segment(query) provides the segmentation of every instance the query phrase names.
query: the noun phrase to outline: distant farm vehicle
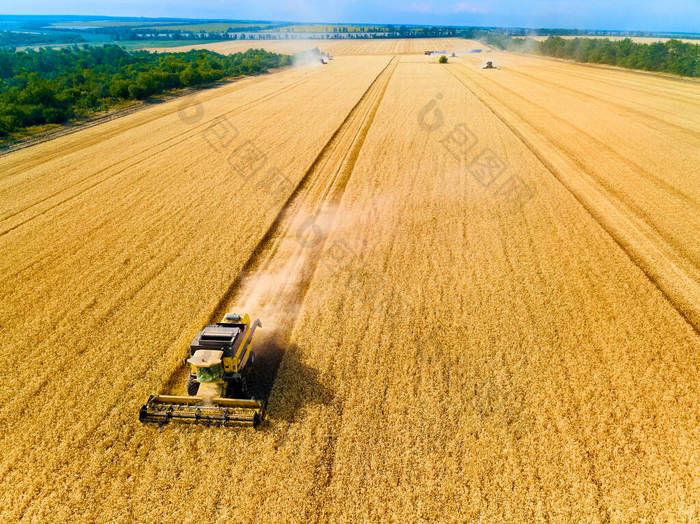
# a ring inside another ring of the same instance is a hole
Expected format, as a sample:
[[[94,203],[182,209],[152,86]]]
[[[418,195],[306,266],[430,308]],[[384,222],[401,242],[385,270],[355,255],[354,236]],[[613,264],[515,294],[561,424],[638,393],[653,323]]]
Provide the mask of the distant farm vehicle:
[[[487,61],[482,67],[482,69],[496,69],[496,67],[494,66],[492,61]]]

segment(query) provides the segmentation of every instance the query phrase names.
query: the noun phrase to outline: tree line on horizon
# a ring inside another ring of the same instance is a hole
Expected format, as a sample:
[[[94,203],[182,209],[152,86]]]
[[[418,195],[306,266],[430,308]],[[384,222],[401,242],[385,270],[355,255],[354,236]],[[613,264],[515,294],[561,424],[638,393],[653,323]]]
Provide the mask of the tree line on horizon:
[[[527,38],[511,37],[502,33],[486,32],[475,36],[485,43],[506,50],[531,53],[559,58],[571,59],[580,62],[613,65],[626,68],[668,73],[691,77],[700,77],[700,45],[673,39],[663,42],[637,43],[628,38],[617,41],[612,41],[606,38],[579,38],[565,39],[559,36],[551,36],[542,42]]]
[[[30,50],[23,52],[0,51],[0,140],[15,132],[34,126],[61,123],[132,100],[141,100],[174,89],[211,83],[227,77],[258,74],[274,68],[291,64],[292,57],[255,49],[230,55],[221,55],[210,51],[200,50],[181,53],[153,53],[146,51],[127,51],[116,45],[95,46],[91,47],[84,45],[55,50],[50,49]]]
[[[66,33],[64,34],[56,32],[50,34],[44,33],[16,32],[14,31],[0,31],[0,48],[7,48],[7,50],[14,50],[14,47],[21,46],[27,46],[43,44],[78,44],[86,41],[79,35]]]

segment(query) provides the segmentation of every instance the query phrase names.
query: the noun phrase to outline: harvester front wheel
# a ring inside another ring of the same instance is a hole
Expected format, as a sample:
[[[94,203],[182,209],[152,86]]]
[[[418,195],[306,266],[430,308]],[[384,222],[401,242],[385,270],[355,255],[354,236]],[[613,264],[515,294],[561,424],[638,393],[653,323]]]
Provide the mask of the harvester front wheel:
[[[187,393],[191,396],[196,396],[198,392],[199,384],[196,379],[196,374],[190,372],[188,375],[186,387],[187,389]]]

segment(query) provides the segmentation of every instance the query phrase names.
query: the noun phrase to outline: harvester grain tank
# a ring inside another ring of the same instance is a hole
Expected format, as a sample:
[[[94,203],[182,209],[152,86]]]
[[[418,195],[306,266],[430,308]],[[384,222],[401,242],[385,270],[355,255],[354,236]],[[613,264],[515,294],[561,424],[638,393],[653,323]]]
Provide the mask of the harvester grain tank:
[[[259,320],[251,322],[249,314],[227,313],[220,322],[204,327],[191,342],[187,363],[190,367],[186,387],[188,395],[151,395],[139,412],[140,422],[168,423],[172,421],[193,424],[229,426],[256,426],[263,418],[265,405],[264,401],[251,398],[248,388],[255,356],[251,346],[255,330],[262,326]]]

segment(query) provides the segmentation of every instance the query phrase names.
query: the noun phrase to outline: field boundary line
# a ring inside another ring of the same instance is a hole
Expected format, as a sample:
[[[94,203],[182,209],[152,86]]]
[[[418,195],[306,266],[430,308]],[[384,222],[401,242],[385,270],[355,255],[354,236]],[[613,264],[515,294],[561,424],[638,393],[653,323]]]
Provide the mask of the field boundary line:
[[[700,285],[683,266],[688,262],[684,260],[678,260],[679,256],[673,256],[674,252],[659,235],[649,230],[649,226],[629,211],[623,203],[612,199],[611,195],[598,188],[598,184],[583,170],[572,162],[565,153],[560,151],[543,137],[529,124],[516,115],[512,114],[512,119],[531,131],[535,137],[540,136],[545,143],[539,147],[526,137],[519,129],[469,86],[454,71],[449,72],[463,85],[523,143],[552,175],[576,200],[655,286],[670,304],[698,335],[700,335]],[[549,160],[540,148],[548,149],[569,167],[571,172],[578,173],[578,181],[566,175]],[[500,102],[506,111],[512,112]],[[657,238],[657,243],[650,239]]]

